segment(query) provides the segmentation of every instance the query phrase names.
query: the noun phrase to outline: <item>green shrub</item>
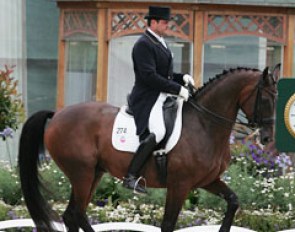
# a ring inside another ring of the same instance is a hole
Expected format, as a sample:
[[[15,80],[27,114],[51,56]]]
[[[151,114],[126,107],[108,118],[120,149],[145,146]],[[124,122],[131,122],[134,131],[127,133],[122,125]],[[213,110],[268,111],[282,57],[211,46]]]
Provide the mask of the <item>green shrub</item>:
[[[131,222],[148,224],[160,227],[163,218],[164,208],[161,206],[153,204],[142,204],[136,199],[130,199],[130,200],[115,206],[113,205],[107,205],[103,207],[100,207],[93,204],[90,204],[87,210],[87,214],[89,218],[90,223],[93,224],[111,222]],[[258,232],[272,232],[294,228],[295,224],[295,216],[293,212],[286,213],[274,212],[271,210],[265,210],[253,211],[244,210],[239,211],[233,225],[251,229]],[[221,223],[223,216],[223,212],[206,209],[195,208],[192,210],[182,210],[178,218],[176,229],[187,227],[205,225],[216,225]],[[28,212],[24,206],[16,206],[18,207],[8,208],[9,219],[22,218],[28,218]],[[60,215],[63,213],[66,207],[66,203],[62,204],[54,204],[53,207]]]
[[[290,172],[283,175],[282,169],[291,166],[290,159],[283,154],[277,157],[274,157],[261,151],[256,145],[250,145],[239,144],[232,146],[232,163],[222,177],[223,179],[228,185],[237,195],[242,209],[254,210],[261,209],[272,209],[287,212],[294,208],[295,204],[295,191],[294,172]],[[224,200],[205,191],[201,190],[196,193],[190,194],[188,199],[189,203],[188,205],[197,205],[203,208],[211,208],[219,210],[225,210],[226,205]],[[291,167],[289,171],[293,171]]]
[[[40,176],[42,177],[42,181],[46,191],[44,191],[45,196],[44,196],[47,200],[60,201],[64,201],[69,200],[71,191],[71,187],[69,182],[67,178],[54,162],[53,161],[48,164],[44,164],[40,171]]]
[[[22,195],[18,178],[16,174],[16,170],[2,164],[1,166],[0,164],[0,199],[4,201],[7,204],[13,205],[20,204]]]
[[[236,221],[235,219],[234,225],[252,229],[253,230],[259,232],[275,232],[281,230],[285,230],[290,228],[294,228],[295,224],[294,219],[294,215],[292,214],[283,214],[278,212],[274,213],[275,212],[269,211],[270,212],[263,210],[265,211],[257,211],[251,212],[247,211],[243,211],[236,216]]]
[[[246,145],[235,146],[232,163],[222,178],[237,195],[239,199],[242,211],[236,216],[235,225],[249,228],[256,231],[269,232],[291,228],[295,226],[295,218],[293,211],[295,204],[294,175],[291,168],[289,173],[282,175],[280,163],[269,166],[270,162],[266,161],[266,166],[261,163],[257,164],[252,155]],[[92,222],[125,221],[139,222],[159,226],[161,222],[164,210],[166,191],[165,189],[148,189],[149,192],[148,196],[140,197],[136,196],[129,190],[124,188],[119,180],[110,176],[109,174],[105,174],[99,184],[88,209],[88,214]],[[193,190],[189,195],[184,204],[177,223],[178,228],[196,225],[213,224],[220,224],[226,208],[226,202],[222,199],[203,190]],[[55,207],[61,215],[69,199],[70,189],[70,185],[68,180],[56,165],[52,161],[49,164],[42,167],[40,172],[45,182],[46,187],[51,191],[52,195],[45,195],[47,200],[53,200]],[[14,171],[0,166],[0,199],[10,204],[22,204],[19,185]],[[23,215],[27,216],[27,211],[20,209],[14,211],[0,208],[0,216],[7,214],[11,217],[20,217]],[[257,149],[253,155],[260,153]],[[63,203],[59,205],[55,202]]]
[[[0,70],[0,128],[1,136],[4,140],[7,136],[11,136],[10,132],[5,131],[7,128],[15,130],[18,126],[24,119],[24,109],[20,94],[18,94],[17,89],[18,81],[13,79],[10,74],[13,72],[12,68],[8,68],[8,66],[5,66],[5,70]]]
[[[45,166],[40,170],[41,178],[44,183],[44,185],[49,192],[45,191],[45,198],[49,200],[61,201],[69,199],[70,191],[70,187],[69,183],[67,179],[64,175],[57,167],[52,161],[50,164]],[[8,166],[0,162],[0,200],[3,200],[7,204],[14,205],[23,203],[22,200],[22,194],[19,180],[18,173],[16,168],[12,168],[12,169]]]
[[[44,164],[39,170],[42,181],[47,191],[44,191],[45,197],[48,201],[51,200],[59,202],[63,202],[69,200],[70,196],[71,188],[69,181],[62,171],[57,166],[53,161],[48,164]],[[116,204],[127,201],[135,196],[131,191],[123,187],[119,180],[106,173],[101,180],[92,199],[93,204],[103,205],[108,204]],[[22,197],[18,175],[16,169],[12,169],[4,164],[0,164],[0,197],[5,203],[13,205],[22,203],[21,198]],[[154,189],[149,191],[149,196],[141,197],[142,203],[164,204],[166,189]]]
[[[6,204],[4,203],[6,202],[0,201],[0,221],[12,219],[8,217],[8,213],[9,211],[12,207]]]
[[[94,195],[92,201],[95,204],[101,205],[110,204],[117,204],[120,202],[125,202],[134,197],[134,195],[132,191],[123,187],[121,181],[116,178],[113,177],[106,173],[102,178],[98,185],[98,186]],[[166,189],[148,189],[149,192],[147,196],[138,196],[140,202],[144,204],[158,204],[163,205],[165,201],[166,191]]]

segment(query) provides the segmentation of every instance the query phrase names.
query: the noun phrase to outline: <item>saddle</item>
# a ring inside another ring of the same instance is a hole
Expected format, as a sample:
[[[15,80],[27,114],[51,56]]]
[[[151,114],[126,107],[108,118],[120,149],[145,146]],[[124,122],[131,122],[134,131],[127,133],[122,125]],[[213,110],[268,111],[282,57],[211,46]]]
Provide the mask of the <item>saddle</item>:
[[[177,115],[178,106],[177,97],[173,96],[167,96],[162,108],[163,108],[163,115],[166,131],[166,133],[164,137],[158,145],[157,144],[156,150],[164,150],[169,139],[173,131],[174,126]],[[125,110],[125,112],[131,116],[133,116],[133,113],[130,107],[129,106],[129,95],[128,93],[127,100],[127,106]]]
[[[180,137],[182,125],[182,112],[183,100],[174,96],[167,96],[166,94],[166,99],[163,105],[163,113],[165,124],[166,129],[166,133],[163,139],[157,146],[154,153],[156,164],[158,171],[159,179],[161,183],[165,183],[167,174],[166,168],[167,164],[166,157],[167,153],[172,150],[177,143]],[[140,144],[139,140],[139,136],[136,135],[136,128],[134,120],[131,109],[125,105],[121,107],[121,108],[115,120],[113,128],[112,137],[112,143],[115,149],[122,151],[132,152],[135,153],[137,149]],[[128,97],[127,100],[128,103]]]

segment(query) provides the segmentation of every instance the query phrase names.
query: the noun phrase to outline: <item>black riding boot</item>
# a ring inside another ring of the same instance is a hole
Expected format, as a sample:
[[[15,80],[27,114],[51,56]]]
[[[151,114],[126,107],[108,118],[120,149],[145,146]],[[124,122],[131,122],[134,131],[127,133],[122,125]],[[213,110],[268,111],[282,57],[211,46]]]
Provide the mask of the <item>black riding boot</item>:
[[[139,184],[139,173],[142,168],[149,157],[152,153],[154,149],[157,144],[155,138],[155,134],[151,133],[142,141],[137,150],[129,166],[127,175],[128,176],[124,177],[123,186],[127,188],[132,189],[135,191],[133,192],[145,194],[147,193],[144,187]]]

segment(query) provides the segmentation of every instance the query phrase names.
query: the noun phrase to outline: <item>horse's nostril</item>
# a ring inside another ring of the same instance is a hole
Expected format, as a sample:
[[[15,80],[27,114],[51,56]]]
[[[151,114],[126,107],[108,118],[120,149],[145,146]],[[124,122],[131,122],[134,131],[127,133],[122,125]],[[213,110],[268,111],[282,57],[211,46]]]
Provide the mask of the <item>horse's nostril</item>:
[[[267,136],[262,139],[262,144],[264,145],[270,142],[270,137]]]

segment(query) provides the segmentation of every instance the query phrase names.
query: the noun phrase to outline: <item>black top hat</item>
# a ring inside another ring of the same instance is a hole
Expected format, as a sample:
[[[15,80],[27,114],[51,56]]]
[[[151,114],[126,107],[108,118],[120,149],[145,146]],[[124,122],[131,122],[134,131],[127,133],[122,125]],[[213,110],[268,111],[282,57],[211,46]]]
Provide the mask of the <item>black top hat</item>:
[[[170,15],[170,7],[151,6],[150,5],[148,15],[145,16],[145,19],[155,19],[170,20],[172,19]]]

